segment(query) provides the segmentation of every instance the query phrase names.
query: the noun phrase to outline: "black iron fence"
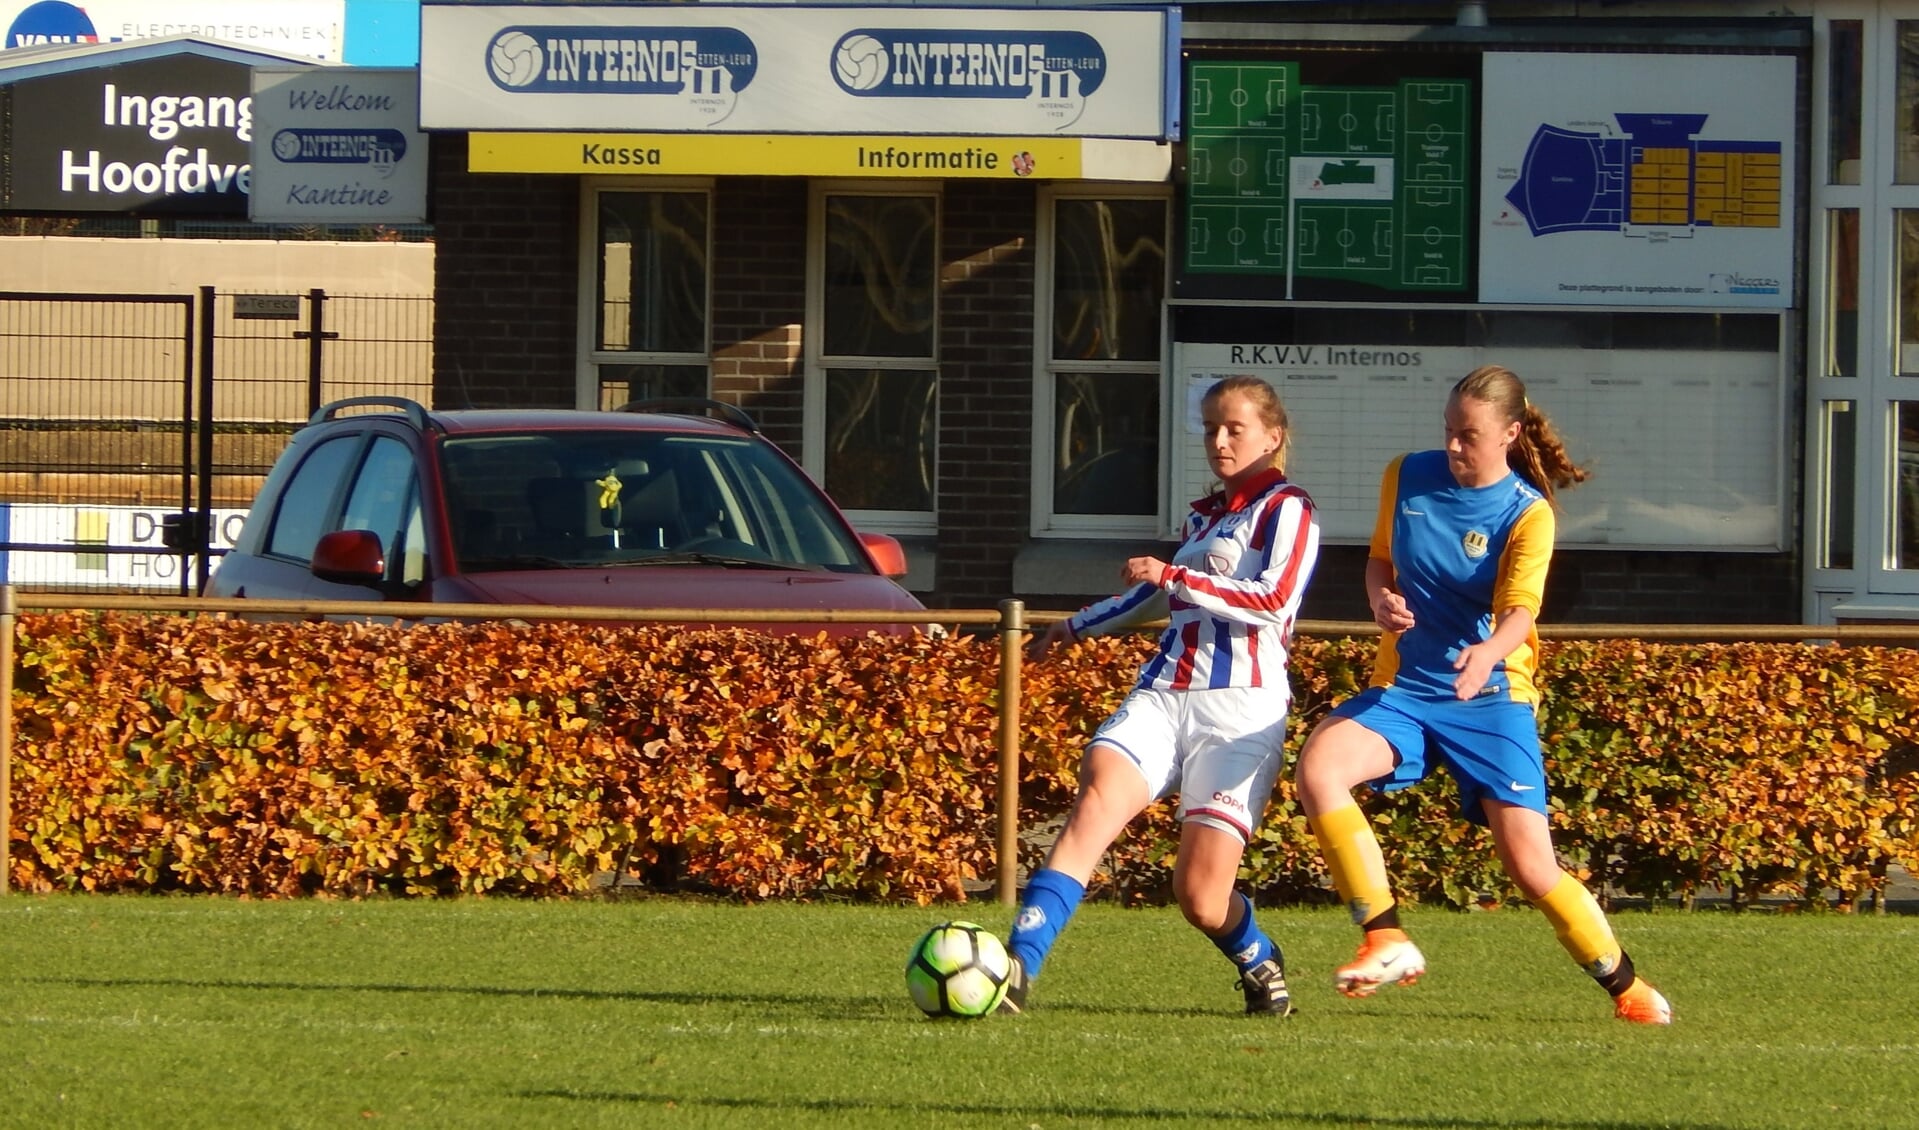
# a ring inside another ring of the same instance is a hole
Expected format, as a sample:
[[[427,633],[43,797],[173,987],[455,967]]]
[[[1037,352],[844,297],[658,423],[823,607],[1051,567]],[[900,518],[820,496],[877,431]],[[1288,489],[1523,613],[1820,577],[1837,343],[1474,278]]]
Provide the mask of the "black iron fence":
[[[198,591],[235,535],[258,485],[291,436],[319,404],[340,397],[379,393],[431,401],[432,299],[424,295],[331,295],[320,289],[280,294],[231,293],[204,286],[192,295],[0,292],[0,580],[30,591]]]

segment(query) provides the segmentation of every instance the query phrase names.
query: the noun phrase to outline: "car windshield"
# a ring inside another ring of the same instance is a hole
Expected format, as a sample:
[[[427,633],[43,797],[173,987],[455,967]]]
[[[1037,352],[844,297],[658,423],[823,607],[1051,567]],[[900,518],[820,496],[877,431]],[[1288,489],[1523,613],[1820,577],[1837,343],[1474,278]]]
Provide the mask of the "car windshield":
[[[635,566],[678,563],[868,572],[871,566],[856,538],[801,473],[762,441],[723,437],[631,430],[535,432],[448,437],[444,442],[442,464],[449,519],[462,573],[531,568]]]

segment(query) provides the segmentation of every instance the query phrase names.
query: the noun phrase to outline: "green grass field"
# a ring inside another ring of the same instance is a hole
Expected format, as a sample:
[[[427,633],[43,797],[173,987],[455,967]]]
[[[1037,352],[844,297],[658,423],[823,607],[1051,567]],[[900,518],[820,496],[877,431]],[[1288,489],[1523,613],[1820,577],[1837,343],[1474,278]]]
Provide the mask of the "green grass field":
[[[1621,937],[1676,1008],[1674,1027],[1648,1030],[1613,1022],[1605,996],[1573,968],[1535,912],[1406,912],[1432,968],[1422,984],[1351,1002],[1330,989],[1331,969],[1349,956],[1356,934],[1337,909],[1267,910],[1261,917],[1286,948],[1301,1014],[1283,1021],[1244,1018],[1230,967],[1172,911],[1089,906],[1059,944],[1024,1017],[941,1023],[922,1019],[907,1000],[901,973],[908,946],[933,921],[967,916],[1003,933],[1008,913],[990,904],[935,909],[729,904],[673,899],[607,901],[245,902],[210,899],[10,896],[0,900],[0,1126],[128,1126],[896,1126],[945,1127],[1260,1126],[1425,1128],[1919,1127],[1919,917],[1632,912],[1616,918]]]

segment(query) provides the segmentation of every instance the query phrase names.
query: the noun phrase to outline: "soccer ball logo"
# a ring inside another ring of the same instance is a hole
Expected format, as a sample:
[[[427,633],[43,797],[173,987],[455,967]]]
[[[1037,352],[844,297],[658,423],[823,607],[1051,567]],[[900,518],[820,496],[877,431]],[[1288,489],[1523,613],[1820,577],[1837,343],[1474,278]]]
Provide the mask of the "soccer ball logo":
[[[543,52],[537,41],[525,32],[510,29],[496,37],[489,52],[489,63],[494,79],[503,86],[516,88],[526,86],[537,78],[544,64]]]
[[[889,67],[886,49],[873,35],[855,34],[840,42],[835,54],[835,68],[837,77],[841,84],[850,90],[864,91],[873,89],[885,80]]]
[[[999,938],[974,923],[954,920],[933,927],[912,947],[905,971],[908,990],[915,1004],[930,1017],[976,1019],[994,1012],[1006,995],[1012,962]]]

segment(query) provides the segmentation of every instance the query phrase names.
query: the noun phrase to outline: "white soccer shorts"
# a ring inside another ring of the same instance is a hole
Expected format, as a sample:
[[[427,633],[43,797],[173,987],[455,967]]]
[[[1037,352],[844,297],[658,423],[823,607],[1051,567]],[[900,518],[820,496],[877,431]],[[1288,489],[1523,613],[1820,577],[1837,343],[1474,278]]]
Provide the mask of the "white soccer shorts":
[[[1153,688],[1135,688],[1089,742],[1109,745],[1137,766],[1155,799],[1177,789],[1180,796],[1178,819],[1217,828],[1246,842],[1260,820],[1282,766],[1289,696],[1272,688],[1228,688],[1176,691]]]

